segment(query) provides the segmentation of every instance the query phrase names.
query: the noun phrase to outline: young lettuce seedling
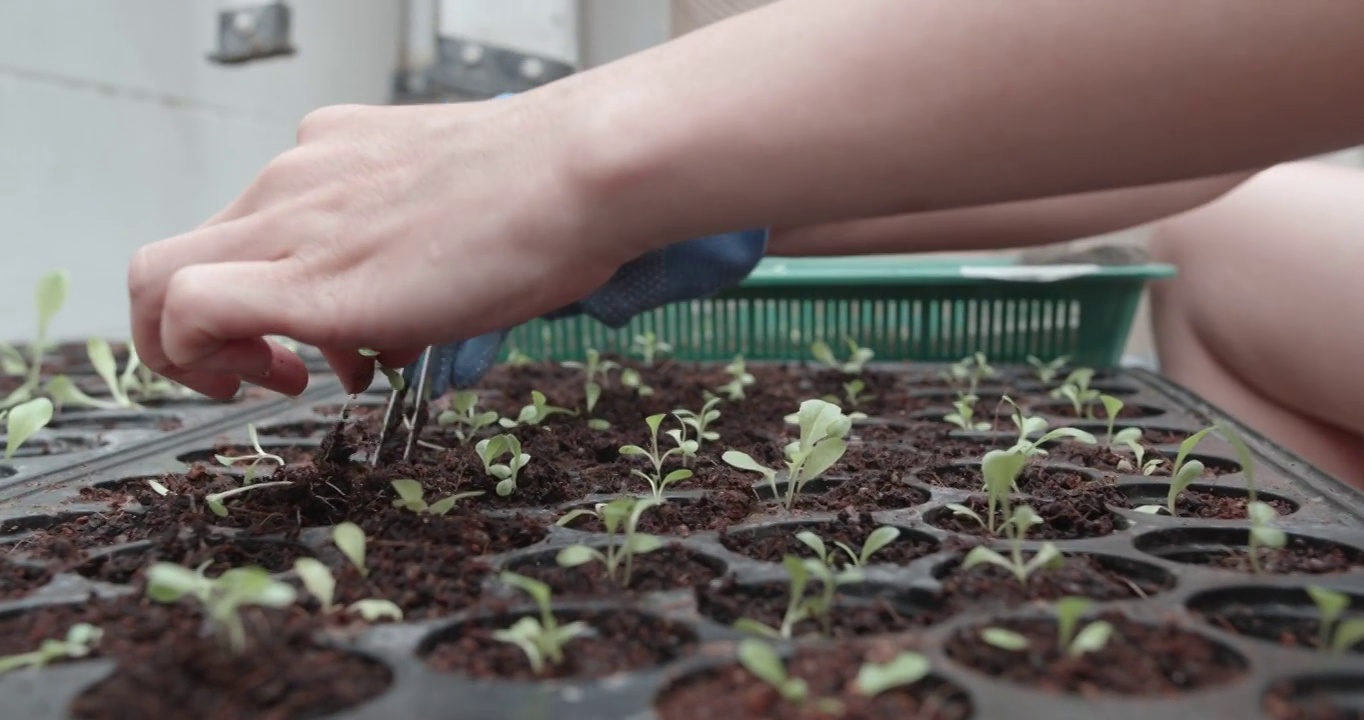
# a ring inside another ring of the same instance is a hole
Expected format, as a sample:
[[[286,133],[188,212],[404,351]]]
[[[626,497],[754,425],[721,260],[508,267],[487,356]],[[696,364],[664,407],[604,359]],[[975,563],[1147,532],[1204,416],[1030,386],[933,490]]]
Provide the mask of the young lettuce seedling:
[[[1068,364],[1071,358],[1069,355],[1056,358],[1048,362],[1044,362],[1034,355],[1027,355],[1026,361],[1034,367],[1036,377],[1044,384],[1049,383],[1057,377],[1062,369]]]
[[[786,555],[782,560],[789,579],[788,602],[780,627],[773,628],[747,618],[742,618],[735,622],[733,628],[738,631],[775,639],[791,639],[795,626],[806,620],[816,620],[824,636],[830,635],[832,627],[832,614],[839,587],[862,580],[863,576],[860,567],[850,566],[836,572],[822,560],[801,558],[794,555]],[[812,582],[818,583],[819,591],[812,595],[806,593]]]
[[[549,405],[546,396],[539,391],[532,390],[531,395],[531,403],[522,407],[516,419],[502,418],[497,422],[505,429],[512,429],[521,425],[539,425],[554,415],[558,414],[576,416],[578,412],[566,408]]]
[[[1310,586],[1305,589],[1318,608],[1320,617],[1318,644],[1323,649],[1334,654],[1342,654],[1357,644],[1364,642],[1364,619],[1340,619],[1344,612],[1349,608],[1350,598],[1346,594],[1318,586]]]
[[[865,393],[866,387],[865,382],[860,379],[853,379],[843,384],[844,398],[850,407],[856,407],[863,402],[871,400],[876,397],[869,393]]]
[[[769,644],[754,638],[740,641],[737,651],[737,657],[740,664],[754,676],[770,686],[786,701],[798,707],[809,708],[818,713],[835,716],[842,714],[843,704],[832,698],[811,698],[808,684],[805,680],[790,676],[781,658]]]
[[[623,368],[620,376],[621,386],[634,390],[638,396],[643,397],[653,396],[654,392],[653,388],[645,383],[641,374],[636,370],[632,368]]]
[[[25,667],[42,668],[53,662],[64,658],[79,659],[89,655],[102,638],[104,632],[99,628],[86,623],[78,623],[69,628],[64,639],[44,639],[37,650],[3,657],[0,657],[0,675]]]
[[[1194,482],[1201,477],[1205,469],[1204,463],[1196,459],[1188,459],[1189,455],[1198,443],[1215,428],[1210,427],[1199,431],[1184,440],[1180,445],[1175,459],[1173,463],[1165,507],[1155,506],[1141,506],[1135,510],[1152,514],[1166,511],[1172,516],[1177,516],[1177,501],[1179,496]]]
[[[690,427],[693,431],[698,450],[703,442],[714,442],[720,438],[719,433],[709,429],[710,424],[717,420],[722,414],[716,407],[721,401],[719,397],[712,397],[704,403],[699,412],[695,412],[684,409],[675,409],[672,414],[686,427]]]
[[[1077,417],[1085,417],[1087,412],[1092,417],[1093,405],[1099,398],[1101,392],[1089,386],[1095,371],[1091,368],[1080,368],[1071,372],[1062,385],[1051,392],[1053,398],[1069,400]]]
[[[724,369],[731,379],[728,383],[716,389],[731,401],[742,400],[745,396],[745,388],[757,382],[755,377],[746,371],[743,355],[736,355],[732,362]]]
[[[453,427],[455,435],[460,444],[465,444],[482,430],[497,424],[500,418],[496,411],[477,412],[478,394],[471,391],[458,391],[453,394],[450,409],[438,414],[437,424],[442,427]]]
[[[277,455],[266,452],[260,443],[257,431],[254,424],[247,424],[247,431],[250,445],[255,452],[250,454],[238,456],[230,456],[219,454],[214,455],[217,462],[226,467],[232,467],[240,462],[248,462],[243,479],[244,485],[250,485],[254,483],[257,472],[257,466],[263,462],[270,461],[281,467],[286,464],[283,458]]]
[[[499,576],[502,582],[517,588],[529,595],[536,604],[539,611],[539,618],[529,615],[520,619],[509,628],[496,631],[491,636],[500,642],[513,644],[522,650],[536,675],[542,675],[548,666],[559,666],[564,660],[564,648],[571,640],[592,635],[593,631],[587,623],[581,621],[560,625],[552,613],[551,604],[551,591],[548,585],[512,572],[504,572]]]
[[[1008,537],[1011,546],[1010,556],[1006,558],[991,548],[979,546],[971,550],[963,561],[961,568],[966,571],[980,564],[992,564],[1008,570],[1021,584],[1026,586],[1031,575],[1038,570],[1053,566],[1064,559],[1054,543],[1047,542],[1027,560],[1023,559],[1022,544],[1028,532],[1034,525],[1042,523],[1043,519],[1029,506],[1017,506],[1002,528]]]
[[[1078,596],[1060,598],[1053,604],[1058,626],[1058,644],[1068,656],[1076,657],[1103,649],[1114,631],[1112,625],[1104,621],[1096,621],[1086,624],[1083,629],[1079,628],[1080,620],[1093,603],[1090,599]]]
[[[585,406],[588,413],[593,411],[600,397],[603,387],[609,376],[609,372],[620,368],[618,363],[602,360],[598,351],[594,349],[587,349],[585,362],[568,361],[561,363],[561,367],[583,371],[584,377]]]
[[[836,541],[832,544],[846,555],[848,564],[857,567],[864,567],[869,561],[872,555],[896,540],[900,534],[900,530],[891,526],[883,526],[870,533],[860,552],[844,543]],[[796,535],[796,539],[811,549],[825,566],[834,567],[838,557],[830,552],[821,538],[811,531],[802,531]]]
[[[687,440],[683,434],[687,425],[683,424],[682,430],[670,430],[666,433],[675,442],[675,447],[665,451],[660,450],[658,436],[659,427],[667,415],[658,413],[645,419],[650,432],[650,446],[647,450],[637,445],[622,446],[619,450],[620,456],[641,456],[647,458],[652,466],[652,474],[635,469],[631,469],[631,474],[642,478],[649,483],[655,499],[661,501],[663,494],[668,486],[692,477],[694,473],[689,469],[683,468],[674,470],[664,475],[663,468],[665,462],[674,455],[679,455],[685,458],[695,455],[699,447],[698,440]]]
[[[875,353],[871,349],[859,346],[851,337],[845,336],[844,341],[849,350],[849,359],[841,362],[834,354],[830,346],[825,341],[816,341],[810,345],[811,354],[817,362],[825,366],[839,370],[848,375],[858,375],[862,373],[867,363],[874,359]]]
[[[1256,501],[1247,503],[1247,509],[1250,522],[1248,558],[1254,573],[1259,574],[1263,572],[1259,557],[1261,547],[1280,549],[1287,544],[1287,534],[1272,525],[1279,515],[1272,506],[1263,502]]]
[[[336,581],[328,566],[313,558],[305,557],[295,560],[294,569],[307,591],[317,599],[324,614],[332,614],[341,609],[335,602],[335,593]],[[367,598],[352,602],[345,610],[359,614],[366,622],[374,622],[385,617],[400,622],[403,617],[402,610],[395,604],[385,599]]]
[[[376,368],[384,375],[392,390],[397,391],[402,391],[406,386],[406,382],[400,369],[388,367],[376,361]],[[361,348],[357,351],[361,356],[372,359],[376,359],[380,353],[375,350],[367,348]]]
[[[796,418],[800,428],[800,439],[785,446],[784,452],[787,462],[787,487],[783,505],[788,511],[792,508],[796,497],[807,483],[821,475],[840,459],[847,449],[846,436],[851,428],[851,421],[837,405],[823,400],[803,400]],[[774,496],[778,498],[777,471],[760,465],[746,453],[730,450],[722,454],[722,460],[737,469],[760,473],[767,481]]]
[[[505,363],[512,367],[519,368],[528,366],[534,362],[533,358],[518,349],[513,347],[509,351]]]
[[[1013,516],[1011,504],[1011,493],[1017,489],[1017,479],[1027,462],[1027,457],[1016,450],[991,450],[983,457],[981,463],[987,501],[987,517],[983,518],[969,507],[954,503],[947,506],[955,515],[972,519],[985,528],[994,536],[1000,531],[995,519],[997,515],[1009,518]]]
[[[5,459],[10,461],[24,443],[49,424],[53,416],[54,406],[48,398],[35,398],[19,404],[7,410],[0,410],[0,420],[4,420],[6,438]]]
[[[241,608],[249,606],[284,608],[296,602],[297,594],[292,586],[276,580],[263,568],[249,567],[229,569],[216,579],[209,580],[204,573],[211,561],[206,561],[194,570],[170,563],[158,562],[148,567],[146,595],[149,599],[161,603],[174,603],[187,596],[193,598],[203,606],[208,620],[218,638],[231,653],[240,654],[245,650],[246,640],[245,631],[239,612]]]
[[[671,353],[673,349],[672,345],[659,339],[653,331],[646,331],[633,337],[631,347],[635,354],[640,357],[646,366],[652,367],[659,356]]]
[[[1024,416],[1022,411],[1012,399],[1006,396],[1002,400],[1014,408],[1011,418],[1019,433],[1018,439],[1012,449],[1029,459],[1048,455],[1044,445],[1066,438],[1072,439],[1085,444],[1094,444],[1098,441],[1092,434],[1075,428],[1063,427],[1048,430],[1048,422],[1043,418],[1035,416]],[[1031,439],[1038,433],[1043,433],[1039,438]]]
[[[206,495],[204,499],[206,504],[211,512],[220,517],[226,517],[228,512],[225,501],[233,497],[249,492],[275,487],[282,487],[292,485],[292,481],[272,481],[244,485],[228,490]]]
[[[1131,451],[1135,462],[1130,462],[1125,458],[1120,459],[1116,466],[1118,470],[1126,472],[1140,468],[1142,475],[1151,475],[1164,462],[1158,456],[1145,461],[1146,449],[1141,445],[1142,431],[1139,427],[1128,427],[1115,432],[1115,425],[1124,404],[1120,399],[1109,395],[1100,395],[1100,401],[1104,408],[1107,416],[1106,436],[1104,446],[1116,453],[1121,454],[1124,448]]]
[[[420,483],[413,479],[400,479],[391,481],[391,485],[399,497],[391,502],[393,507],[408,510],[417,514],[427,514],[437,516],[443,516],[449,513],[462,500],[482,496],[485,491],[469,491],[453,494],[434,503],[428,504],[424,497],[424,491]]]
[[[953,403],[955,411],[944,416],[943,420],[967,431],[985,431],[991,428],[992,424],[988,422],[975,422],[974,417],[974,409],[979,399],[976,395],[966,394],[958,397]]]
[[[902,652],[888,662],[879,664],[868,662],[863,664],[859,670],[856,681],[859,692],[866,697],[875,697],[891,689],[912,685],[926,678],[931,670],[931,663],[925,656],[911,652]]]
[[[520,470],[526,466],[532,457],[523,451],[519,439],[508,433],[479,441],[476,446],[476,451],[483,463],[486,473],[498,479],[495,491],[501,497],[510,496],[516,489]],[[508,462],[504,464],[495,463],[505,454],[510,456]]]
[[[40,386],[42,367],[49,344],[48,335],[51,321],[63,306],[69,293],[71,281],[69,273],[64,270],[54,270],[43,274],[36,284],[34,296],[37,313],[37,330],[34,340],[28,347],[30,356],[26,363],[22,354],[11,345],[0,345],[0,368],[7,374],[25,376],[25,381],[11,395],[0,402],[0,408],[12,406],[32,398]]]
[[[563,567],[575,567],[591,562],[600,562],[604,565],[608,578],[624,587],[629,587],[635,556],[655,551],[663,547],[663,541],[655,536],[637,531],[638,521],[645,511],[662,503],[658,499],[650,498],[622,497],[596,506],[596,510],[578,509],[565,514],[556,524],[562,526],[583,515],[596,516],[604,525],[609,538],[605,552],[583,545],[574,545],[562,549],[556,557],[556,562]]]
[[[977,395],[978,388],[982,380],[996,376],[997,372],[988,362],[985,354],[981,352],[977,352],[953,364],[943,373],[943,377],[957,390],[959,396]],[[961,387],[964,382],[966,386],[965,390]]]
[[[362,529],[353,522],[346,521],[338,524],[333,529],[332,538],[333,542],[346,558],[355,566],[362,576],[368,576],[369,572],[366,566],[366,551],[367,541]]]

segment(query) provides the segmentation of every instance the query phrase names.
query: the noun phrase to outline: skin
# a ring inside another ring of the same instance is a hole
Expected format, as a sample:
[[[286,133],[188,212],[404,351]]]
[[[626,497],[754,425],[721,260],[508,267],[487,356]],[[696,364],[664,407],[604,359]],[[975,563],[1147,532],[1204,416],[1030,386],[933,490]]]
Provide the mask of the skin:
[[[133,340],[148,366],[212,397],[227,397],[245,380],[293,395],[308,382],[300,359],[263,338],[278,333],[321,348],[352,391],[368,385],[374,366],[356,350],[375,347],[389,366],[411,363],[419,348],[517,324],[587,295],[624,262],[653,248],[703,234],[753,226],[794,227],[1018,201],[1234,173],[1364,142],[1364,109],[1357,82],[1364,73],[1364,4],[1331,0],[1185,0],[1153,13],[1142,3],[1076,3],[1069,0],[993,3],[940,0],[831,4],[824,0],[783,0],[620,61],[508,99],[462,105],[324,108],[303,119],[298,145],[269,164],[243,194],[197,229],[141,248],[129,266]]]

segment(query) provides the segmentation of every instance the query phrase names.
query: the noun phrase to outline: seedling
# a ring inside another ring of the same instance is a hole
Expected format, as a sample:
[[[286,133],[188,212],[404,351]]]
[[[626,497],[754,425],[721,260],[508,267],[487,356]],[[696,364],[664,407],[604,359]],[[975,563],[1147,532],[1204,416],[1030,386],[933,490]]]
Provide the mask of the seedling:
[[[1021,409],[1007,396],[1002,399],[1014,408],[1011,418],[1019,432],[1018,439],[1012,449],[1029,459],[1047,455],[1045,445],[1067,438],[1086,444],[1095,444],[1097,441],[1092,434],[1075,428],[1063,427],[1048,430],[1048,422],[1043,418],[1035,416],[1024,416]],[[1042,433],[1041,437],[1032,438],[1038,433]]]
[[[891,526],[881,526],[871,533],[863,544],[860,552],[839,541],[833,543],[847,558],[847,563],[856,567],[863,567],[867,565],[872,555],[896,540],[900,534],[900,530]],[[796,534],[797,539],[812,550],[824,565],[832,567],[836,564],[838,556],[830,551],[818,535],[808,530]]]
[[[863,576],[860,568],[851,565],[836,572],[822,560],[800,558],[794,555],[787,555],[782,559],[789,578],[788,603],[780,627],[772,628],[745,617],[735,622],[734,628],[739,631],[777,639],[791,639],[795,626],[808,619],[817,621],[825,637],[830,634],[833,608],[839,587],[862,580]],[[813,595],[806,594],[812,580],[819,584],[819,592]]]
[[[720,438],[719,433],[709,429],[710,424],[714,422],[721,416],[721,412],[715,408],[720,402],[719,397],[712,397],[705,402],[699,412],[682,409],[673,410],[673,414],[684,426],[692,428],[698,450],[702,442],[713,442]]]
[[[888,662],[879,664],[868,662],[863,664],[859,670],[856,682],[858,690],[864,697],[875,697],[889,690],[899,687],[909,686],[919,682],[928,676],[931,670],[931,663],[925,656],[911,652],[902,652]]]
[[[512,367],[521,368],[533,364],[534,360],[528,355],[516,348],[511,348],[507,354],[506,364]]]
[[[621,372],[620,380],[622,386],[633,390],[641,397],[646,397],[651,396],[655,393],[652,387],[644,383],[642,376],[638,371],[632,368],[624,368]]]
[[[1308,586],[1306,591],[1317,606],[1321,617],[1318,641],[1319,647],[1335,654],[1342,654],[1357,644],[1364,641],[1364,619],[1340,619],[1344,612],[1350,607],[1350,596],[1340,592],[1317,586]]]
[[[522,407],[516,419],[502,418],[498,421],[503,428],[511,429],[521,425],[539,425],[554,415],[560,414],[573,416],[578,415],[576,411],[566,408],[549,405],[546,397],[542,392],[532,390],[531,395],[531,403]]]
[[[5,459],[10,460],[25,442],[49,424],[53,416],[54,410],[52,402],[46,398],[35,398],[19,404],[7,410],[0,410],[0,420],[4,420],[6,438]]]
[[[523,617],[507,629],[495,631],[491,636],[498,641],[513,644],[522,650],[536,675],[543,674],[547,666],[558,666],[564,661],[564,647],[573,639],[590,635],[594,633],[586,623],[579,621],[560,626],[551,609],[551,591],[548,585],[512,572],[504,572],[499,576],[502,582],[517,588],[529,595],[538,607],[540,617],[530,616]]]
[[[393,391],[400,392],[406,387],[406,382],[400,369],[390,368],[376,361],[375,366],[385,377]],[[364,357],[373,359],[377,358],[380,353],[375,350],[367,348],[362,348],[357,352]]]
[[[1053,359],[1047,363],[1032,355],[1026,357],[1027,362],[1033,366],[1039,381],[1045,384],[1051,382],[1055,379],[1070,360],[1070,356],[1063,356]]]
[[[673,349],[672,345],[659,339],[653,331],[646,331],[633,337],[631,347],[635,354],[641,358],[646,366],[653,366],[658,356],[671,353]]]
[[[1120,399],[1110,395],[1101,395],[1099,399],[1105,410],[1107,418],[1105,446],[1114,452],[1119,454],[1124,447],[1132,452],[1135,462],[1130,462],[1125,458],[1118,461],[1117,468],[1123,471],[1129,471],[1139,468],[1143,475],[1152,475],[1164,461],[1158,457],[1145,460],[1145,447],[1141,445],[1142,429],[1137,427],[1128,427],[1115,432],[1115,425],[1124,404]]]
[[[1017,489],[1017,479],[1027,462],[1027,457],[1021,453],[1014,450],[993,450],[986,453],[981,462],[982,472],[987,499],[987,517],[983,518],[969,507],[959,504],[950,504],[946,506],[956,515],[971,518],[984,527],[993,535],[998,534],[1002,528],[998,527],[995,519],[997,514],[1009,518],[1014,514],[1011,508],[1011,493]]]
[[[851,428],[851,419],[836,405],[823,400],[813,399],[802,402],[796,418],[800,428],[800,439],[785,446],[784,452],[787,462],[787,490],[782,504],[788,511],[793,507],[796,496],[810,480],[817,478],[841,458],[847,448],[845,437]],[[738,469],[760,473],[767,481],[774,496],[778,498],[777,471],[760,465],[750,455],[732,450],[724,453],[721,460]]]
[[[861,347],[850,337],[845,336],[844,341],[849,350],[849,358],[845,361],[841,361],[836,357],[828,343],[821,341],[816,341],[810,345],[811,354],[819,364],[839,370],[848,375],[857,375],[861,374],[867,363],[874,359],[875,353],[869,348]]]
[[[698,440],[687,440],[683,434],[686,424],[681,431],[676,429],[667,431],[667,435],[674,441],[675,447],[662,452],[659,446],[658,432],[666,414],[656,414],[645,419],[650,432],[650,445],[648,450],[635,444],[621,447],[618,453],[622,456],[642,456],[650,461],[652,468],[652,474],[633,468],[631,474],[642,478],[650,484],[654,498],[661,501],[663,494],[668,486],[692,477],[693,473],[690,469],[683,468],[674,470],[665,475],[663,469],[665,462],[673,455],[694,456],[699,446]]]
[[[531,458],[529,454],[523,452],[519,439],[508,433],[479,441],[476,446],[476,451],[483,463],[486,473],[498,479],[495,491],[501,497],[508,497],[516,490],[519,473],[528,463]],[[496,463],[504,455],[509,455],[507,463]]]
[[[69,628],[64,639],[45,639],[37,649],[29,652],[0,657],[0,675],[25,667],[42,668],[55,661],[67,658],[78,659],[89,655],[102,638],[104,632],[99,628],[86,623],[78,623]]]
[[[1263,572],[1259,559],[1259,552],[1261,547],[1280,549],[1287,544],[1287,534],[1273,525],[1278,516],[1274,508],[1266,503],[1257,501],[1246,504],[1250,523],[1248,556],[1253,572],[1259,574]]]
[[[366,566],[366,549],[367,541],[362,529],[353,522],[346,521],[338,524],[334,527],[332,536],[333,542],[346,558],[355,566],[362,576],[368,576],[369,572]]]
[[[597,517],[604,525],[608,538],[605,552],[585,545],[574,545],[562,549],[556,557],[556,562],[563,567],[575,567],[591,562],[601,562],[604,566],[609,579],[619,582],[622,587],[629,587],[635,556],[655,551],[663,547],[663,541],[655,536],[637,531],[638,522],[644,511],[661,504],[660,500],[649,498],[621,497],[606,503],[597,504],[595,510],[579,509],[569,512],[557,521],[557,525],[563,526],[580,516],[589,515]]]
[[[755,383],[755,377],[746,371],[744,357],[740,355],[736,355],[732,362],[724,368],[731,380],[716,390],[722,393],[731,401],[736,401],[745,398],[745,388]]]
[[[436,421],[440,427],[454,427],[454,433],[459,443],[464,444],[485,428],[493,426],[500,420],[498,413],[494,411],[479,412],[477,408],[478,394],[471,391],[457,391],[452,396],[450,409],[439,414]]]
[[[243,607],[252,606],[283,608],[293,604],[297,599],[296,590],[286,583],[273,579],[265,569],[257,567],[231,568],[215,579],[208,579],[204,573],[211,561],[206,561],[194,570],[170,563],[158,562],[151,565],[146,572],[148,598],[158,603],[174,603],[187,596],[193,598],[203,606],[209,625],[222,644],[233,654],[244,653],[246,642],[245,630],[239,612]]]
[[[1092,606],[1093,601],[1087,598],[1078,596],[1059,598],[1053,605],[1053,610],[1057,618],[1058,632],[1058,644],[1068,656],[1076,657],[1103,649],[1114,631],[1110,623],[1103,621],[1090,622],[1080,629],[1079,624],[1083,614]]]
[[[317,599],[324,614],[332,614],[341,609],[335,602],[335,594],[336,580],[328,567],[314,558],[305,557],[295,560],[294,570],[309,593]],[[395,603],[384,599],[366,598],[354,602],[344,608],[349,612],[358,613],[366,622],[374,622],[383,618],[401,621],[404,613]]]
[[[580,370],[584,375],[585,408],[589,414],[593,411],[599,399],[603,388],[603,384],[607,379],[610,371],[620,368],[618,363],[602,360],[598,351],[594,349],[587,349],[585,362],[568,361],[560,364],[565,368]]]
[[[291,481],[273,481],[249,484],[245,484],[236,488],[206,495],[204,500],[211,512],[220,517],[226,517],[228,512],[225,501],[233,497],[249,492],[275,487],[282,487],[292,485]]]
[[[985,354],[981,352],[977,352],[951,365],[943,375],[946,380],[958,389],[959,396],[976,395],[981,381],[985,379],[994,377],[998,374],[989,363]],[[965,391],[961,387],[963,382],[966,386]]]
[[[1246,487],[1249,501],[1253,502],[1257,501],[1257,488],[1254,478],[1254,460],[1247,445],[1237,432],[1228,424],[1222,421],[1218,421],[1213,424],[1215,432],[1231,445],[1239,463]]]
[[[1031,575],[1038,570],[1053,566],[1064,559],[1054,543],[1047,542],[1025,561],[1023,557],[1022,543],[1031,527],[1044,521],[1030,506],[1017,506],[1002,528],[1009,537],[1011,554],[1007,558],[989,547],[979,546],[971,550],[963,561],[961,568],[966,571],[980,564],[992,564],[1008,570],[1021,584],[1026,586]]]
[[[1053,398],[1069,400],[1077,417],[1085,417],[1086,411],[1092,416],[1093,404],[1097,402],[1101,392],[1090,387],[1094,372],[1093,368],[1080,368],[1071,372],[1062,385],[1049,393]]]
[[[807,707],[818,713],[837,715],[841,714],[843,709],[842,703],[833,698],[811,698],[808,684],[805,680],[790,676],[782,660],[773,648],[765,642],[751,638],[740,641],[737,651],[738,662],[754,676],[771,686],[786,701],[798,707]]]
[[[35,287],[34,298],[37,312],[36,333],[33,342],[29,344],[29,359],[25,359],[22,353],[12,346],[0,344],[0,367],[6,374],[25,376],[25,382],[7,398],[0,402],[0,407],[7,407],[29,399],[37,390],[40,384],[42,367],[49,344],[48,335],[51,321],[63,306],[69,293],[71,278],[66,270],[54,270],[41,275]]]
[[[243,462],[248,462],[244,476],[244,485],[252,485],[255,479],[258,465],[263,462],[270,461],[281,467],[286,464],[284,459],[277,455],[266,452],[260,443],[257,431],[254,424],[248,424],[247,430],[250,446],[255,452],[250,454],[238,456],[230,456],[219,454],[214,455],[217,462],[227,467],[232,467],[238,463]]]
[[[1197,444],[1214,428],[1210,427],[1199,431],[1187,438],[1180,444],[1171,472],[1166,506],[1162,508],[1158,506],[1142,506],[1136,510],[1153,514],[1165,510],[1172,516],[1178,515],[1176,509],[1178,497],[1194,482],[1201,477],[1205,469],[1204,463],[1196,459],[1187,458]]]
[[[399,479],[391,481],[391,485],[399,497],[391,502],[393,507],[408,510],[414,513],[438,516],[443,516],[452,511],[459,501],[483,495],[485,491],[469,491],[453,494],[437,502],[428,504],[424,497],[424,491],[420,483],[413,479]]]
[[[975,394],[960,395],[953,403],[955,411],[944,416],[945,421],[967,431],[985,431],[991,428],[992,424],[988,422],[975,422],[974,417],[974,408],[979,399]]]

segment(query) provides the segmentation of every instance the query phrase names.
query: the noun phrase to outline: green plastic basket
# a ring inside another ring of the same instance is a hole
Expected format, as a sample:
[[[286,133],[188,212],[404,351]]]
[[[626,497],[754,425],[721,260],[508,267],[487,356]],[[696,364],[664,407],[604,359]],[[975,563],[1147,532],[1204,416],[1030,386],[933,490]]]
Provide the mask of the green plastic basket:
[[[958,360],[978,349],[1000,363],[1022,363],[1030,355],[1048,359],[1069,354],[1075,363],[1098,368],[1118,366],[1142,294],[1148,281],[1174,276],[1175,267],[1163,264],[1022,266],[1003,258],[967,262],[878,257],[841,258],[768,258],[739,286],[711,298],[674,304],[639,316],[619,331],[586,317],[532,322],[513,330],[503,348],[504,355],[514,349],[538,360],[580,359],[589,347],[605,353],[627,353],[633,337],[648,330],[675,347],[672,356],[683,360],[727,361],[740,354],[749,360],[788,361],[808,358],[810,343],[821,339],[841,349],[845,336],[875,351],[877,360],[941,362]],[[1060,271],[1074,276],[1048,280],[1026,279],[1024,275]]]

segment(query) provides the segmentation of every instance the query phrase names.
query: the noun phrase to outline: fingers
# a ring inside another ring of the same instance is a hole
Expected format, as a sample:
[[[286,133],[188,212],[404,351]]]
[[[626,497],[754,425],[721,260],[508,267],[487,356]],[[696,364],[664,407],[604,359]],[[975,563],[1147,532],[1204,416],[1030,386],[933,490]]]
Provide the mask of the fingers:
[[[300,313],[309,311],[281,297],[292,286],[281,270],[282,262],[222,262],[185,266],[174,273],[166,286],[156,332],[164,358],[175,369],[238,377],[284,394],[296,395],[306,388],[308,375],[303,361],[284,347],[263,340],[266,335],[300,336]]]
[[[369,388],[373,381],[376,368],[375,359],[361,355],[358,349],[319,348],[329,365],[341,381],[347,392],[351,394],[359,393]],[[415,362],[420,356],[424,348],[382,352],[376,360],[386,367],[395,368],[405,367]]]

